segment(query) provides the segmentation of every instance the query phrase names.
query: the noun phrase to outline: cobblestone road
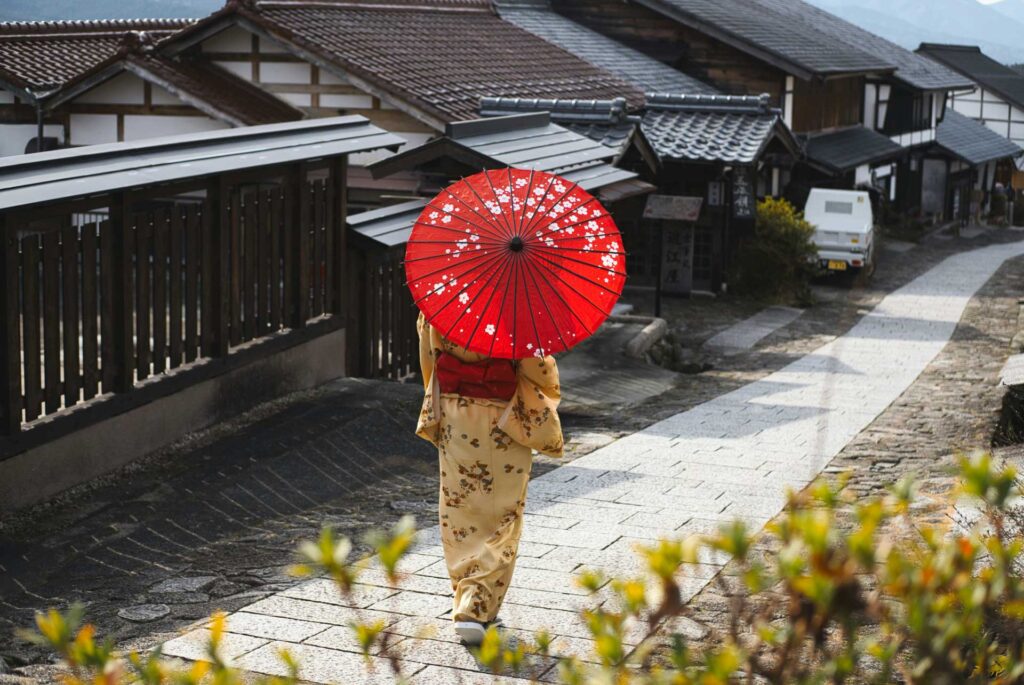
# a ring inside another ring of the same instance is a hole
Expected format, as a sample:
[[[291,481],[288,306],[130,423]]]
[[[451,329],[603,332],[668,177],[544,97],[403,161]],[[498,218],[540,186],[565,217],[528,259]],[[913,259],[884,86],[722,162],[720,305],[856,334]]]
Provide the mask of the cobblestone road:
[[[885,297],[846,333],[765,377],[653,425],[536,478],[531,483],[522,555],[501,617],[512,632],[546,628],[559,637],[554,647],[559,654],[586,651],[586,631],[575,613],[585,602],[602,601],[583,597],[573,583],[573,574],[588,566],[615,575],[638,570],[632,547],[639,541],[708,530],[723,520],[742,517],[758,528],[782,509],[785,489],[809,483],[854,438],[908,388],[948,342],[970,298],[1006,260],[1024,253],[1024,242],[987,247],[955,255]],[[410,575],[400,588],[391,587],[377,574],[368,575],[353,600],[342,600],[324,580],[314,580],[263,599],[230,616],[226,651],[240,667],[257,672],[276,672],[278,648],[288,647],[303,661],[305,679],[321,682],[385,682],[386,664],[367,676],[344,627],[356,617],[383,619],[392,633],[406,638],[396,648],[413,683],[492,682],[472,672],[477,666],[447,628],[448,592],[436,527],[427,530],[404,570]],[[721,569],[727,559],[711,557],[685,571],[684,588],[692,597]],[[195,658],[206,637],[201,628],[166,644],[166,653]],[[533,676],[547,680],[550,663],[537,661]],[[426,625],[436,627],[432,640],[415,638]]]

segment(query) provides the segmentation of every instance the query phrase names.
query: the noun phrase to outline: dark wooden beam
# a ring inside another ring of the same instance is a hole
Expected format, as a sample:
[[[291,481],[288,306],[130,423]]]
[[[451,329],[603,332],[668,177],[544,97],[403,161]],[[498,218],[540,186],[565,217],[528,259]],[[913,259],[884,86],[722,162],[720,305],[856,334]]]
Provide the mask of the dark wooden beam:
[[[14,435],[20,431],[22,412],[21,389],[20,319],[19,302],[18,242],[15,227],[8,224],[8,217],[0,214],[0,435]]]
[[[114,274],[110,298],[114,337],[110,344],[113,349],[111,357],[115,367],[113,375],[115,392],[128,392],[133,388],[135,365],[133,326],[133,297],[134,287],[133,270],[134,236],[131,197],[128,193],[119,193],[112,198],[110,218]]]
[[[348,263],[347,236],[347,181],[348,163],[347,156],[340,156],[332,160],[332,180],[334,188],[334,206],[332,215],[335,224],[328,229],[334,231],[335,254],[330,257],[334,260],[333,283],[329,284],[329,289],[333,291],[331,312],[336,315],[341,316],[345,315],[346,289],[348,281],[347,267]]]

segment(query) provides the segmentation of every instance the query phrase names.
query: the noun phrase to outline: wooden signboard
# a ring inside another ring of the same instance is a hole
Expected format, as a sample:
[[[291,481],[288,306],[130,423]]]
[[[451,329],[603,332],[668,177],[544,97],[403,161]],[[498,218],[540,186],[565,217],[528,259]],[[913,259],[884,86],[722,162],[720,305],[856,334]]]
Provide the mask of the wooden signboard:
[[[733,170],[733,216],[738,219],[749,219],[754,217],[755,209],[755,197],[753,185],[750,176],[750,169],[743,167],[739,167]]]
[[[693,222],[698,219],[703,202],[703,198],[686,196],[660,195],[655,194],[648,196],[644,211],[643,218],[664,220]]]

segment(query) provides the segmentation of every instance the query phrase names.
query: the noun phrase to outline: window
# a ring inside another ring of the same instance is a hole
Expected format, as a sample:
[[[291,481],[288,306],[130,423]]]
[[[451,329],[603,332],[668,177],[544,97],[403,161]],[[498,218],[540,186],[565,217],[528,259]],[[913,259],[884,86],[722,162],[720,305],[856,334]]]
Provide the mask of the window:
[[[853,202],[831,201],[825,201],[825,212],[831,214],[840,214],[853,215]]]
[[[886,134],[891,135],[931,129],[934,95],[930,93],[915,92],[904,88],[892,87],[882,130]]]

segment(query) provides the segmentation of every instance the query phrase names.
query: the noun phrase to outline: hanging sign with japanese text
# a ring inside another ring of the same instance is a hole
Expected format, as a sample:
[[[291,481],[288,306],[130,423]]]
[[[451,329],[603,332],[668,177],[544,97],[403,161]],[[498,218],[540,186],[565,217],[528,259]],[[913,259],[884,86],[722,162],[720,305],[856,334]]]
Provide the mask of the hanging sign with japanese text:
[[[738,167],[733,170],[733,182],[732,186],[733,194],[733,217],[740,219],[749,219],[754,217],[755,207],[755,196],[752,182],[750,176],[750,169],[745,167]]]

